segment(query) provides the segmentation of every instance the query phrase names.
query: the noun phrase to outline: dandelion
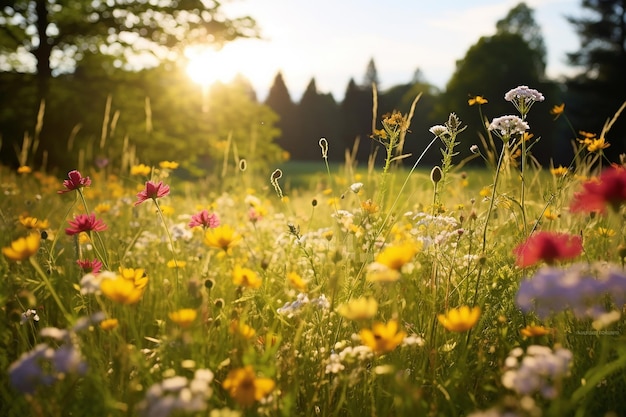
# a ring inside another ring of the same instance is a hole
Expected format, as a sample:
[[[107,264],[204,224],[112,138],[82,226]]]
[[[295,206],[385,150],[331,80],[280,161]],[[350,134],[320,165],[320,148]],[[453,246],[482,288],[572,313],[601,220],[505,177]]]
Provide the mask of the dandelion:
[[[132,282],[118,275],[115,279],[103,279],[100,284],[100,290],[106,297],[115,302],[122,304],[136,304],[141,298],[144,292],[143,288],[139,288]]]
[[[63,181],[63,185],[66,189],[57,191],[58,194],[62,194],[85,187],[91,186],[91,179],[88,177],[83,177],[79,171],[73,170],[68,173],[68,179]]]
[[[233,270],[232,275],[233,283],[238,286],[247,287],[255,289],[260,287],[262,285],[262,281],[254,271],[248,268],[243,268],[237,265]]]
[[[197,312],[195,309],[185,308],[169,313],[168,315],[171,321],[183,328],[187,328],[190,327],[197,317]]]
[[[375,353],[379,354],[393,351],[398,346],[402,343],[404,339],[407,335],[406,332],[399,330],[397,320],[391,320],[385,324],[385,323],[378,322],[373,324],[372,329],[362,329],[359,334],[360,337],[363,344],[371,349]]]
[[[23,225],[25,228],[35,230],[44,230],[50,228],[48,220],[40,220],[35,217],[28,216],[24,216],[20,215],[18,219],[19,223]]]
[[[464,332],[474,327],[478,321],[481,313],[480,307],[475,307],[471,308],[465,305],[458,308],[450,309],[444,314],[438,314],[438,320],[447,330],[455,332]]]
[[[41,238],[39,234],[32,233],[24,237],[19,238],[10,243],[10,246],[2,248],[2,254],[9,259],[15,261],[21,261],[29,258],[38,252],[40,245]]]
[[[245,407],[251,406],[256,402],[261,400],[272,392],[275,386],[275,382],[271,379],[267,378],[261,378],[257,377],[252,366],[248,365],[244,367],[231,370],[222,384],[223,388],[227,391],[231,397],[241,405]]]
[[[626,169],[614,166],[603,171],[597,179],[588,181],[583,184],[583,190],[574,194],[570,209],[573,212],[598,212],[604,214],[607,206],[617,213],[622,203],[626,202]]]
[[[74,219],[68,221],[70,227],[65,229],[65,233],[70,236],[78,234],[82,232],[90,232],[92,231],[99,232],[103,231],[107,229],[107,225],[101,220],[96,218],[95,214],[83,214],[77,215]]]
[[[576,235],[572,235],[561,233],[545,232],[541,231],[533,234],[523,243],[517,246],[513,251],[517,258],[515,263],[522,268],[530,266],[542,261],[551,264],[558,260],[572,259],[580,255],[583,249],[581,236]]]
[[[204,244],[210,247],[221,249],[226,252],[228,251],[240,241],[241,237],[230,225],[221,225],[214,228],[207,230],[204,237]]]
[[[529,127],[528,123],[522,120],[520,117],[512,115],[508,115],[494,118],[488,127],[488,131],[492,131],[506,143],[513,136],[523,134]]]
[[[337,312],[342,316],[350,320],[364,320],[369,319],[375,316],[378,310],[378,303],[373,297],[361,297],[342,304],[337,307]]]
[[[156,199],[164,197],[168,195],[170,191],[170,187],[161,181],[155,183],[151,181],[146,181],[144,190],[143,190],[137,194],[137,201],[133,204],[136,206],[140,204],[149,199],[151,199],[156,202]]]
[[[131,167],[130,171],[130,175],[135,176],[146,176],[150,175],[152,168],[144,164],[139,164]]]
[[[469,106],[480,105],[488,103],[488,100],[483,97],[478,95],[469,99],[468,98],[468,102]]]
[[[215,228],[219,225],[219,217],[214,213],[210,213],[208,210],[204,209],[203,210],[193,215],[188,225],[189,228],[192,228],[200,226],[204,229]]]

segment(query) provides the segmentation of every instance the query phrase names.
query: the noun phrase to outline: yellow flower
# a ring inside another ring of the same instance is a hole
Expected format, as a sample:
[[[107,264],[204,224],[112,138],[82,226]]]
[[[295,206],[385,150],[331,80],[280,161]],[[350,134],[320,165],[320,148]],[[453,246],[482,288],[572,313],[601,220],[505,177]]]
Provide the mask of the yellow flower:
[[[146,176],[150,175],[151,169],[152,168],[144,164],[138,164],[140,165],[135,165],[131,167],[130,174],[134,176]]]
[[[135,304],[140,300],[143,294],[143,289],[136,287],[133,282],[118,275],[115,279],[105,279],[100,283],[100,290],[105,296],[113,301],[123,304]]]
[[[102,330],[109,331],[107,330],[112,330],[118,327],[119,323],[118,319],[104,319],[99,325]]]
[[[46,220],[40,220],[34,217],[27,216],[23,216],[19,215],[19,222],[25,227],[29,229],[42,230],[49,228],[49,222]]]
[[[139,289],[145,288],[148,282],[148,277],[143,268],[125,268],[119,267],[119,273],[121,277],[131,282]]]
[[[548,220],[554,220],[558,218],[559,216],[559,214],[555,212],[554,212],[549,208],[547,208],[544,213],[544,218]]]
[[[94,208],[95,212],[100,214],[107,213],[111,210],[111,205],[107,203],[100,203]]]
[[[525,337],[536,337],[545,335],[550,333],[550,329],[546,328],[542,326],[533,325],[529,325],[524,328],[520,330],[521,335]]]
[[[438,320],[447,330],[455,332],[463,332],[468,330],[475,326],[478,321],[481,312],[480,307],[471,308],[465,305],[459,308],[451,309],[445,314],[438,314]]]
[[[174,170],[178,168],[179,167],[179,163],[171,161],[162,161],[160,162],[159,163],[159,167],[162,169]]]
[[[474,97],[469,99],[468,102],[469,105],[472,106],[476,104],[480,105],[488,103],[488,100],[484,98],[481,96],[476,96]]]
[[[401,344],[404,339],[407,335],[405,331],[399,331],[397,320],[391,320],[387,323],[375,322],[371,329],[362,329],[359,334],[362,342],[364,345],[369,347],[373,352],[378,354],[393,351],[397,346]]]
[[[32,172],[32,169],[28,166],[23,165],[19,167],[18,166],[17,173],[20,174],[28,174]]]
[[[417,242],[415,243],[406,243],[399,245],[394,245],[388,246],[375,258],[376,262],[394,270],[398,271],[416,255],[421,248],[422,244]]]
[[[15,261],[20,261],[31,257],[39,250],[41,238],[39,234],[32,233],[24,237],[18,238],[17,240],[13,241],[9,247],[2,247],[2,253],[8,258]]]
[[[78,236],[78,240],[79,244],[86,244],[90,242],[90,238],[87,232],[80,232]]]
[[[366,214],[374,214],[379,211],[379,206],[369,198],[361,203],[361,207]]]
[[[174,269],[175,268],[183,268],[186,266],[186,262],[185,261],[171,260],[167,262],[167,267],[170,268]]]
[[[253,367],[249,365],[242,368],[234,369],[230,371],[222,384],[223,388],[227,391],[231,397],[241,405],[245,407],[251,406],[257,401],[259,401],[271,393],[275,386],[275,382],[271,379],[267,378],[258,378],[255,374]]]
[[[328,241],[332,240],[334,234],[333,230],[327,230],[322,233],[322,236]]]
[[[607,238],[615,236],[616,233],[615,230],[609,228],[599,227],[597,231],[596,232],[598,236],[605,237]]]
[[[237,265],[233,270],[232,275],[233,283],[238,286],[248,287],[253,288],[258,288],[262,285],[262,280],[258,276],[253,270],[247,268],[243,268]]]
[[[256,331],[250,326],[237,320],[232,320],[230,324],[229,329],[230,333],[238,335],[245,339],[252,339],[256,335]]]
[[[241,238],[231,226],[227,225],[221,225],[214,228],[207,229],[204,238],[204,244],[210,247],[221,249],[227,251],[237,244]]]
[[[378,303],[373,297],[361,297],[342,304],[338,306],[337,311],[340,315],[350,320],[363,320],[372,318],[376,315],[378,307]]]
[[[564,111],[565,105],[563,102],[562,104],[553,106],[551,110],[550,111],[551,114],[555,116],[555,121]]]
[[[307,284],[301,276],[295,272],[291,272],[287,274],[287,280],[290,285],[297,290],[301,292],[306,292],[307,290]]]
[[[609,147],[611,145],[607,142],[606,142],[604,137],[601,137],[597,139],[593,139],[588,143],[587,144],[587,150],[590,152],[596,152],[600,151]]]
[[[486,198],[492,195],[492,190],[490,186],[485,186],[480,190],[479,194],[481,197]]]
[[[171,216],[173,213],[174,215],[175,210],[172,206],[166,205],[160,205],[161,212],[162,212],[164,216]]]
[[[195,320],[197,316],[197,312],[195,309],[185,308],[169,313],[168,315],[171,321],[183,328],[188,328]]]
[[[569,169],[560,165],[559,167],[553,168],[550,169],[551,174],[555,176],[564,176],[568,174],[569,173]]]

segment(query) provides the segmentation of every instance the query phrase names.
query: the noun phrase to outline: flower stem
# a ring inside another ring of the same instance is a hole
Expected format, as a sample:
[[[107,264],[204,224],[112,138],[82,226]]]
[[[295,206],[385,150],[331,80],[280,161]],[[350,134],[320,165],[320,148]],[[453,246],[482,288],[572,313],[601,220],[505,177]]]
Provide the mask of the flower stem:
[[[47,275],[43,270],[35,258],[36,257],[30,257],[29,260],[31,264],[43,281],[60,310],[64,314],[65,318],[69,320],[71,316],[63,304],[59,296],[53,286]]]

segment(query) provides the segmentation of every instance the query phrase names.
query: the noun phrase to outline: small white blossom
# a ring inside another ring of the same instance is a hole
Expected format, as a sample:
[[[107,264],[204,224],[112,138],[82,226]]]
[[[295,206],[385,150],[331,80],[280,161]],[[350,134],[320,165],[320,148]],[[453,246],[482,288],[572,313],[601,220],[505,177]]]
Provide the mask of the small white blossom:
[[[435,125],[430,128],[429,131],[433,134],[438,137],[440,137],[443,135],[449,134],[448,128],[446,126],[440,125]]]
[[[488,128],[489,131],[493,131],[499,136],[503,139],[508,140],[511,136],[524,133],[525,131],[529,129],[529,125],[519,117],[512,115],[508,115],[494,118]]]

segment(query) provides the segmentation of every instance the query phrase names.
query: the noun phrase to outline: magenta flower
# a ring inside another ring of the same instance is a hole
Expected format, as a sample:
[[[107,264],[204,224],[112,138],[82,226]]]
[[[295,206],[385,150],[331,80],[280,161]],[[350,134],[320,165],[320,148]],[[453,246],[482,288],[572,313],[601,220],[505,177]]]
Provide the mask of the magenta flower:
[[[77,260],[78,265],[85,274],[90,273],[94,274],[94,275],[99,273],[103,265],[101,261],[97,259],[93,259],[91,260]]]
[[[198,226],[202,226],[204,229],[217,227],[220,224],[218,216],[214,213],[210,213],[205,209],[191,216],[191,220],[188,225],[191,229]]]
[[[87,187],[91,185],[91,180],[88,176],[84,178],[79,171],[73,170],[68,173],[68,179],[64,180],[63,184],[66,189],[57,191],[57,193],[61,194],[66,193],[83,187]]]
[[[138,200],[133,204],[136,206],[140,204],[149,199],[156,200],[157,198],[161,198],[168,195],[170,191],[170,187],[167,185],[162,183],[161,181],[155,184],[155,183],[151,181],[147,181],[145,184],[145,189],[138,193],[137,196]]]
[[[74,235],[79,233],[84,232],[94,231],[99,232],[107,229],[107,227],[102,220],[96,219],[95,214],[82,214],[77,216],[72,220],[68,221],[70,226],[70,227],[65,229],[66,235]]]

